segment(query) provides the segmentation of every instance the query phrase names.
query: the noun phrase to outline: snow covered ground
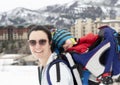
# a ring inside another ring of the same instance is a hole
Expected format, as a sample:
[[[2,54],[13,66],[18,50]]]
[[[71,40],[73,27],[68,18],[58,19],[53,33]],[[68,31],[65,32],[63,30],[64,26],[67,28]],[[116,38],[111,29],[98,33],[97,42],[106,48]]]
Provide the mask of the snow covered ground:
[[[37,70],[37,66],[0,66],[0,85],[39,85],[38,74]]]
[[[3,54],[1,55],[0,53],[0,66],[3,65],[10,65],[18,61],[15,61],[15,60],[20,58],[24,56],[23,54]]]

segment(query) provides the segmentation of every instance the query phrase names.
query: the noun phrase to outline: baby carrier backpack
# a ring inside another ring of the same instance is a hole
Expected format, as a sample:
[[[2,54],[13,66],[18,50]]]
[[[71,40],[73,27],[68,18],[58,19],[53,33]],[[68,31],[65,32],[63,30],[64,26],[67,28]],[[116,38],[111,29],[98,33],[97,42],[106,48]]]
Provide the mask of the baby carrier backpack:
[[[81,54],[76,52],[68,53],[65,55],[58,55],[58,58],[52,62],[51,63],[48,68],[47,73],[47,77],[49,85],[53,85],[52,84],[50,79],[49,70],[52,65],[56,64],[57,72],[57,79],[58,83],[60,81],[59,62],[63,62],[64,63],[70,68],[73,75],[74,80],[74,84],[77,85],[82,85],[81,78],[81,70],[78,70],[79,67],[77,66],[81,65],[89,70],[91,74],[95,76],[98,80],[98,81],[103,83],[104,85],[108,85],[113,83],[114,81],[113,81],[112,77],[118,75],[120,75],[120,41],[118,35],[118,34],[115,30],[108,26],[103,26],[99,28],[100,32],[99,33],[100,38],[97,42],[97,45],[95,42],[94,46],[90,47],[90,50],[86,53]],[[115,82],[119,82],[120,81],[120,77],[118,77],[118,78]]]
[[[113,76],[120,75],[120,52],[119,52],[117,47],[118,47],[117,41],[118,39],[113,35],[118,32],[115,31],[115,30],[108,26],[103,26],[99,28],[100,32],[100,36],[102,37],[102,41],[93,49],[88,52],[83,54],[73,53],[72,54],[73,58],[75,61],[76,62],[81,64],[87,68],[100,82],[103,82],[103,84],[108,85],[113,83],[114,82],[112,78]]]

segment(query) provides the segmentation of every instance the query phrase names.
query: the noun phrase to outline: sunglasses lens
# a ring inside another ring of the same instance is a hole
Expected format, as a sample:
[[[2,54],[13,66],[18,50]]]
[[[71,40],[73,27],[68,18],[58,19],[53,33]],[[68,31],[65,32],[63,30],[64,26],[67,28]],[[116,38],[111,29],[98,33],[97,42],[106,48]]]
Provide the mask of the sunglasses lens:
[[[39,41],[40,46],[41,45],[45,45],[47,41],[48,40],[42,39],[40,40]]]
[[[29,45],[34,46],[36,45],[37,41],[35,40],[29,40]],[[40,40],[39,41],[39,45],[45,45],[47,41],[48,40],[42,39]]]
[[[32,46],[36,45],[36,41],[34,40],[29,40],[29,44]]]

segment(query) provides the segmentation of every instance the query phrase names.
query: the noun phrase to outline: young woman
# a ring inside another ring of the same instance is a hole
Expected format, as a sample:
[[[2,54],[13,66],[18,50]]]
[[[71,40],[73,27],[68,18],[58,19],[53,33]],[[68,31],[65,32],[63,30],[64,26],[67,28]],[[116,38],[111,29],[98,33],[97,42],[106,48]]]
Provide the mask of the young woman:
[[[28,41],[30,50],[33,56],[37,58],[38,59],[40,64],[39,65],[38,70],[39,81],[40,85],[51,85],[48,82],[47,74],[47,70],[50,63],[57,58],[57,57],[56,53],[53,53],[51,49],[52,39],[51,33],[48,29],[43,26],[33,26],[31,30],[29,31],[28,36]],[[50,78],[52,85],[74,85],[73,80],[73,78],[70,70],[64,63],[60,62],[60,72],[61,78],[60,82],[57,82],[56,69],[56,65],[53,65],[50,69],[49,74],[50,72]]]

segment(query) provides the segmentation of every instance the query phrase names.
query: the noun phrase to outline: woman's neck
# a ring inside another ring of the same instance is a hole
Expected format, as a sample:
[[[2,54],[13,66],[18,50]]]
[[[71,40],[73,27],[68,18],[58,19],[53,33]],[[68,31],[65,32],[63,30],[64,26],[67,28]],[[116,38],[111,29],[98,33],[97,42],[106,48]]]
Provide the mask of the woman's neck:
[[[51,56],[52,52],[49,52],[46,56],[45,55],[43,59],[39,59],[40,65],[41,66],[45,67],[50,56]]]

